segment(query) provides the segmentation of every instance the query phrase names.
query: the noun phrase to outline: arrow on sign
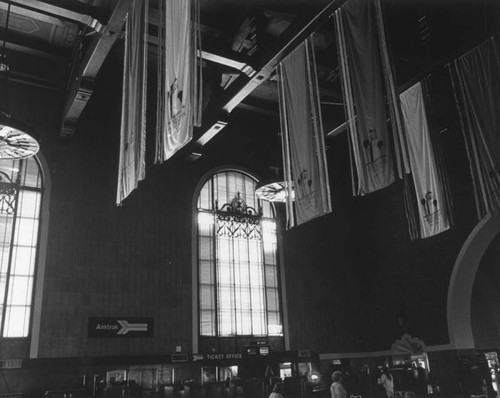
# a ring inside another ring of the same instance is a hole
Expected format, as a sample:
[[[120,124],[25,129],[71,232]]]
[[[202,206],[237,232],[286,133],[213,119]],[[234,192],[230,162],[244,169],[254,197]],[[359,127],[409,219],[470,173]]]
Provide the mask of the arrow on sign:
[[[127,321],[123,320],[118,320],[116,321],[120,324],[121,328],[117,333],[119,335],[124,335],[128,333],[129,332],[146,332],[148,331],[148,327],[147,323],[128,323]]]

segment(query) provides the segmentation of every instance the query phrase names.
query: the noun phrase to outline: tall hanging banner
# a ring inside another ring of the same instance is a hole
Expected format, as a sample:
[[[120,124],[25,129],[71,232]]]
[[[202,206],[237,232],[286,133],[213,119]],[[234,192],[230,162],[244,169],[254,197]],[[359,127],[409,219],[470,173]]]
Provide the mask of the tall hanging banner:
[[[445,201],[443,188],[440,180],[432,145],[421,84],[417,83],[400,95],[401,106],[403,117],[411,170],[412,172],[415,191],[418,203],[418,211],[420,223],[420,237],[424,238],[432,236],[449,229],[450,225],[445,209]]]
[[[376,23],[373,2],[365,0],[350,0],[336,12],[337,36],[343,82],[344,97],[348,105],[348,121],[354,160],[357,172],[357,194],[362,195],[381,189],[391,184],[395,180],[388,129],[386,123],[387,116],[385,110],[383,71],[378,47]]]
[[[201,117],[201,66],[197,60],[197,53],[200,44],[199,27],[199,5],[198,0],[160,0],[159,10],[161,10],[158,48],[160,53],[158,59],[159,108],[157,114],[156,162],[164,162],[189,142],[193,135],[193,126],[199,125]]]
[[[457,59],[450,64],[450,69],[456,101],[461,120],[463,133],[470,164],[470,169],[473,182],[478,217],[482,219],[485,215],[500,212],[500,61],[497,44],[493,37]]]
[[[279,66],[279,80],[280,113],[282,130],[283,155],[285,170],[285,177],[289,182],[293,180],[293,185],[295,192],[295,202],[296,224],[298,225],[320,216],[331,212],[330,192],[320,108],[319,104],[318,87],[313,50],[310,37],[282,61]],[[290,229],[294,224],[290,205],[287,209]],[[291,188],[292,184],[288,182],[287,186]]]
[[[132,5],[126,20],[124,62],[121,126],[120,137],[119,170],[116,204],[120,205],[125,198],[138,186],[138,182],[145,178],[146,117],[147,75],[147,52],[148,48],[147,35],[149,0],[136,0]]]

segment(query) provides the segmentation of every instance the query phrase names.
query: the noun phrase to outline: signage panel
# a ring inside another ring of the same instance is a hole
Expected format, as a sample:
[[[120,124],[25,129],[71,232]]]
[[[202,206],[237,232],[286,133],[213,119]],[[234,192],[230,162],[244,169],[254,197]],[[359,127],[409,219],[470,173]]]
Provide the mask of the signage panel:
[[[153,337],[153,318],[128,318],[124,317],[120,318],[113,318],[91,317],[89,318],[88,333],[88,338],[113,337],[127,338],[136,337]]]

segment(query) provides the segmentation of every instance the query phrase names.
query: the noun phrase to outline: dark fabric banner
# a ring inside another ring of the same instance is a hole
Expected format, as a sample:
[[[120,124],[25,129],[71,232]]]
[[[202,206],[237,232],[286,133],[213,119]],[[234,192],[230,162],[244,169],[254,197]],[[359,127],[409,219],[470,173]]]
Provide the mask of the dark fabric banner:
[[[310,38],[304,42],[280,63],[280,115],[282,119],[282,132],[284,147],[285,176],[293,176],[293,183],[295,198],[296,223],[300,224],[325,214],[331,212],[331,204],[322,125],[314,58]],[[294,223],[289,223],[290,228]],[[288,183],[289,188],[293,184]]]
[[[350,79],[349,83],[351,87],[356,119],[350,123],[356,123],[356,129],[350,129],[350,134],[358,178],[357,194],[361,195],[381,189],[391,184],[395,180],[388,129],[386,122],[387,117],[385,108],[383,70],[381,64],[373,2],[364,0],[350,0],[340,10],[342,26],[341,33],[345,42],[345,57],[348,62],[340,63],[349,69],[349,74],[344,73],[344,79]]]
[[[491,38],[451,63],[450,68],[457,105],[461,116],[462,130],[464,135],[474,186],[478,217],[481,218],[492,213],[497,213],[500,209],[500,64],[497,44],[495,39]]]

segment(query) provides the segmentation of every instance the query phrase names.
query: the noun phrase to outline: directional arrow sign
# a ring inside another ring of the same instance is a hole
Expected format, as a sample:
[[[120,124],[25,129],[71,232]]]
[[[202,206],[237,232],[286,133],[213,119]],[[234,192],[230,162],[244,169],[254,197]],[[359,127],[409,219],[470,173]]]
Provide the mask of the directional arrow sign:
[[[105,337],[153,337],[153,318],[111,318],[91,317],[89,320],[89,325],[88,336],[92,338]]]

